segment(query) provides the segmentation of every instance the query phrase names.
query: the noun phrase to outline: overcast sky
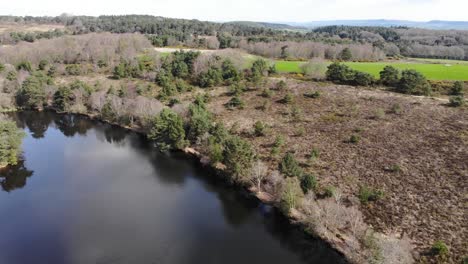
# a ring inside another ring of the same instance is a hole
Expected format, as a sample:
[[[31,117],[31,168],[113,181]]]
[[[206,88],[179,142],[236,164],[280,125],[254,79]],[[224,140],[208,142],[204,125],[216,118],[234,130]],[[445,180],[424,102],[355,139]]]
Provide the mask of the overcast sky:
[[[468,20],[468,0],[233,0],[106,0],[11,0],[2,0],[0,6],[0,15],[49,15],[54,16],[63,13],[70,13],[76,15],[92,15],[145,14],[178,18],[193,18],[202,20],[221,21],[243,20],[281,22],[300,22],[321,20],[364,19],[398,19],[424,21],[431,20]]]

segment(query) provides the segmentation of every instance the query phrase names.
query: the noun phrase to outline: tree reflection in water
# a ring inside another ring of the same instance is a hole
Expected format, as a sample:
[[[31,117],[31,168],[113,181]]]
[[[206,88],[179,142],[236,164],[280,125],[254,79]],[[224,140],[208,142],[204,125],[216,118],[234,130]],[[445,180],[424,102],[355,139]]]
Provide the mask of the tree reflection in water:
[[[0,170],[0,184],[3,191],[10,192],[16,189],[20,189],[26,186],[27,179],[33,175],[33,171],[27,169],[24,164],[24,160],[20,158],[17,165],[8,167]]]

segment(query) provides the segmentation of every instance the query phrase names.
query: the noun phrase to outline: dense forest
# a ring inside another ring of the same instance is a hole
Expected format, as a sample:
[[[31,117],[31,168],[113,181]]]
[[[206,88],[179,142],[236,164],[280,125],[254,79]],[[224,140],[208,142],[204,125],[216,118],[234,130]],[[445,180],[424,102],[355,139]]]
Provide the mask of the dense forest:
[[[22,23],[55,24],[65,26],[63,30],[52,30],[48,32],[29,33],[11,32],[0,34],[0,43],[5,44],[15,43],[21,40],[32,42],[36,39],[57,37],[66,34],[83,34],[93,32],[132,33],[136,32],[146,34],[154,46],[183,46],[212,49],[235,48],[241,48],[258,55],[280,57],[291,59],[309,59],[317,57],[327,59],[338,59],[341,51],[345,48],[353,49],[351,60],[366,61],[374,61],[383,59],[387,56],[394,57],[401,56],[468,60],[468,31],[456,30],[435,30],[400,27],[389,28],[383,27],[328,26],[309,30],[278,24],[247,22],[237,22],[219,23],[203,21],[137,15],[92,17],[86,16],[71,16],[64,15],[56,17],[18,17],[6,16],[0,17],[0,22],[7,23]]]

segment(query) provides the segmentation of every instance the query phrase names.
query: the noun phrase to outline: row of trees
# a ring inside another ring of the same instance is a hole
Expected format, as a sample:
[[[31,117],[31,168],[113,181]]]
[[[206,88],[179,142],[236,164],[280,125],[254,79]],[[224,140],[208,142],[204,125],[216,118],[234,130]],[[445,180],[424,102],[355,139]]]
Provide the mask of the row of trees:
[[[355,70],[344,64],[334,63],[328,66],[326,74],[327,79],[336,83],[343,84],[363,86],[370,86],[379,83],[386,86],[391,87],[397,92],[416,95],[423,95],[427,96],[431,94],[431,85],[423,74],[415,70],[410,69],[401,71],[392,66],[388,65],[380,72],[380,79],[378,80],[369,74]],[[452,96],[450,100],[450,105],[455,106],[460,106],[464,104],[464,84],[462,81],[454,82],[453,87],[448,91],[448,95]]]

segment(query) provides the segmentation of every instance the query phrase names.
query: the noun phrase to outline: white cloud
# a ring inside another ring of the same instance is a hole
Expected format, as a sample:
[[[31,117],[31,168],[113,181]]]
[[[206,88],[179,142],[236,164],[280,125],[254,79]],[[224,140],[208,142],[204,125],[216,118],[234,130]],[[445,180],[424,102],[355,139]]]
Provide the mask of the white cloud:
[[[14,1],[5,1],[1,6],[0,14],[5,15],[9,14],[16,15],[58,15],[65,12],[80,15],[123,14],[146,14],[182,18],[194,18],[202,20],[227,21],[232,20],[271,21],[287,21],[296,22],[322,20],[349,19],[383,19],[428,20],[467,20],[468,1],[464,0],[297,0],[293,1],[277,0],[238,0],[234,1],[220,0],[123,0],[103,0],[99,1],[93,0],[70,1],[60,0],[16,0]]]

